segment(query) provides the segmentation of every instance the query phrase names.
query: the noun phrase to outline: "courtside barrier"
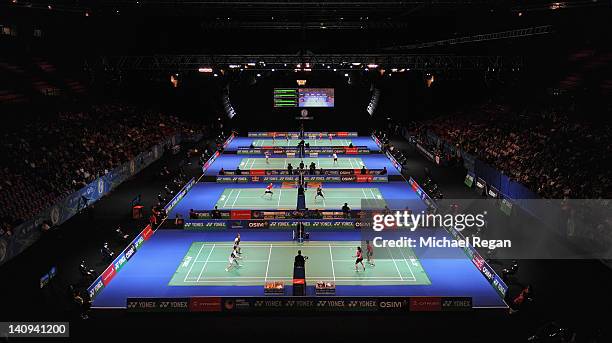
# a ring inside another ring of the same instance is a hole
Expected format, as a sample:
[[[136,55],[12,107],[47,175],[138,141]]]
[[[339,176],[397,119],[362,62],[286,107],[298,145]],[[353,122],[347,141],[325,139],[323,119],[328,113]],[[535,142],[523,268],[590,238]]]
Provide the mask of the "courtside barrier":
[[[202,173],[205,173],[206,171],[215,160],[221,155],[221,151],[217,150],[209,159],[206,163],[203,164],[202,169]],[[225,149],[231,142],[235,137],[235,133],[233,131],[231,134],[222,145],[223,149]]]
[[[153,235],[156,228],[153,228],[149,223],[136,237],[115,259],[104,271],[87,289],[91,299],[93,300],[103,288],[107,286],[114,277],[136,252],[140,249],[141,245]],[[196,183],[196,179],[192,178],[189,182],[188,181],[169,203],[164,206],[166,213],[172,209]]]
[[[87,289],[89,295],[92,300],[107,286],[122,268],[134,255],[140,248],[144,242],[150,238],[153,235],[154,231],[149,223],[135,238],[115,259],[104,271]]]
[[[482,274],[489,282],[503,300],[504,299],[508,290],[508,287],[493,269],[477,251],[472,245],[468,244],[462,249]],[[429,196],[411,176],[408,182],[412,188],[429,207],[436,207],[435,202]],[[444,227],[455,239],[465,241],[464,236],[457,230],[451,227]]]
[[[177,204],[189,191],[193,186],[196,182],[196,178],[192,178],[191,180],[187,182],[187,183],[173,198],[164,208],[165,212],[167,213]]]

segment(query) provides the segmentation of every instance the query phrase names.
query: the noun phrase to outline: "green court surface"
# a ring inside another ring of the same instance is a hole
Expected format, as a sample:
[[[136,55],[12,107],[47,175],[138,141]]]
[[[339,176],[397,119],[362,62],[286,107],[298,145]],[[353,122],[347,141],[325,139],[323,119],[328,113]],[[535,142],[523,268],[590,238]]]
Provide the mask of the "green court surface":
[[[264,194],[265,187],[262,183],[262,188],[231,188],[225,189],[215,204],[219,209],[295,209],[297,205],[297,189],[293,188],[274,188],[272,195]],[[341,209],[345,202],[352,209],[361,209],[361,199],[368,199],[385,200],[378,188],[327,188],[323,187],[324,198],[318,196],[315,200],[316,188],[308,188],[305,192],[307,209]]]
[[[315,198],[316,194],[316,188],[309,188],[305,191],[306,201],[306,207],[309,209],[341,209],[346,202],[350,209],[356,210],[361,208],[361,199],[368,199],[385,200],[378,188],[327,188],[323,187],[324,198],[320,197]],[[379,206],[383,206],[385,204],[379,204]]]
[[[285,170],[290,162],[295,170],[303,160],[306,169],[309,167],[310,163],[314,162],[317,168],[330,169],[361,169],[364,164],[361,158],[338,158],[337,163],[334,163],[333,158],[270,158],[267,164],[265,158],[243,158],[240,163],[239,167],[243,170]]]
[[[355,272],[355,251],[360,242],[346,241],[312,241],[300,244],[290,241],[285,242],[241,242],[242,258],[238,260],[240,267],[233,267],[226,271],[233,244],[229,242],[194,242],[176,270],[169,284],[171,286],[232,286],[264,285],[265,281],[284,281],[289,285],[292,279],[294,257],[299,249],[304,255],[309,257],[306,263],[306,277],[309,284],[319,281],[333,281],[338,285],[431,285],[430,281],[420,262],[411,249],[387,249],[390,257],[374,261],[376,266],[368,265],[364,258],[365,271],[359,266],[359,272]]]
[[[266,146],[272,146],[285,147],[290,146],[294,147],[298,145],[301,140],[297,139],[291,139],[287,140],[284,138],[277,138],[276,140],[268,139],[255,139],[253,142],[253,146],[257,147]],[[320,146],[348,146],[352,143],[352,139],[332,139],[331,141],[327,138],[323,137],[323,139],[313,139],[305,140],[305,143],[308,143],[311,147]]]

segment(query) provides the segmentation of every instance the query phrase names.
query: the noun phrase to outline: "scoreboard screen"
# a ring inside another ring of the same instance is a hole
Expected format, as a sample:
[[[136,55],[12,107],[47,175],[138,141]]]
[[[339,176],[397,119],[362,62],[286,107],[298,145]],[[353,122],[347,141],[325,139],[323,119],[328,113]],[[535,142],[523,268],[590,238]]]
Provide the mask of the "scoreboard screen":
[[[292,108],[301,107],[299,108],[321,107],[325,107],[329,108],[334,107],[334,88],[274,88],[274,107],[279,108],[287,107]]]
[[[274,107],[279,108],[286,107],[293,108],[298,107],[298,89],[294,88],[274,88]]]

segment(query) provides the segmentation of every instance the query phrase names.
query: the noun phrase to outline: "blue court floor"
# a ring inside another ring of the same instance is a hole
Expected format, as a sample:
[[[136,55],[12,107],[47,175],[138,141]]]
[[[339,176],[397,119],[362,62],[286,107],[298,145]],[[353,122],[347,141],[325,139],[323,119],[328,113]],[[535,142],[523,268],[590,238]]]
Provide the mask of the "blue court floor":
[[[147,241],[94,300],[93,306],[103,308],[124,308],[127,297],[178,297],[201,296],[263,296],[263,286],[168,286],[174,273],[193,242],[232,241],[236,231],[214,232],[200,232],[176,230],[159,230]],[[457,248],[446,248],[441,251],[434,249],[423,250],[415,249],[415,253],[431,281],[431,285],[357,286],[337,286],[336,294],[340,296],[468,296],[473,298],[474,307],[505,307],[505,303],[462,251]],[[242,230],[241,234],[243,242],[254,241],[284,241],[291,240],[291,232],[249,231]],[[313,240],[360,240],[359,230],[351,232],[319,232],[310,234]],[[438,236],[446,234],[442,232],[431,232]]]
[[[264,155],[247,155],[223,154],[217,158],[204,174],[207,176],[213,176],[218,175],[220,169],[229,170],[234,170],[240,163],[243,159],[250,158],[264,158]],[[395,168],[388,158],[383,154],[373,154],[371,155],[361,154],[359,155],[347,155],[347,156],[360,158],[368,169],[383,169],[385,166],[390,176],[400,175],[399,171]],[[320,158],[331,157],[330,155],[319,155]],[[340,155],[338,156],[340,159],[344,157]]]
[[[256,140],[261,140],[261,138],[249,137],[235,137],[225,149],[227,151],[237,151],[239,147],[248,147]],[[352,141],[354,146],[366,146],[372,151],[380,151],[380,149],[371,137],[367,136],[362,136],[358,137],[346,137]]]
[[[199,210],[212,210],[225,189],[240,188],[252,188],[261,189],[263,195],[265,184],[240,183],[238,184],[221,184],[206,182],[208,183],[197,183],[169,213],[169,218],[174,218],[176,213],[182,214],[184,218],[188,218],[190,209]],[[383,197],[391,209],[402,209],[409,208],[416,212],[424,210],[425,206],[419,197],[406,182],[390,182],[386,183],[326,183],[322,189],[337,188],[378,188]],[[276,183],[274,188],[278,189],[281,185]]]

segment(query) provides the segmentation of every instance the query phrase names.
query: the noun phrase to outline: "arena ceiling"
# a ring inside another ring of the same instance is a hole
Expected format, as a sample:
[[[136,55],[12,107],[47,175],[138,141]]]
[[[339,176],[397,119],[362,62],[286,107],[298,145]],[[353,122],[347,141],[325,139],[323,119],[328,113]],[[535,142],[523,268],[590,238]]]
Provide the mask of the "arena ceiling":
[[[407,18],[448,15],[476,15],[489,12],[511,12],[567,9],[579,7],[609,6],[609,1],[599,0],[583,0],[561,1],[539,0],[522,1],[512,0],[410,0],[406,1],[390,0],[262,0],[91,0],[9,0],[11,6],[34,9],[83,13],[94,15],[132,15],[195,16],[203,18],[210,27],[248,27],[288,29],[298,28],[319,29],[393,28],[406,22]]]

